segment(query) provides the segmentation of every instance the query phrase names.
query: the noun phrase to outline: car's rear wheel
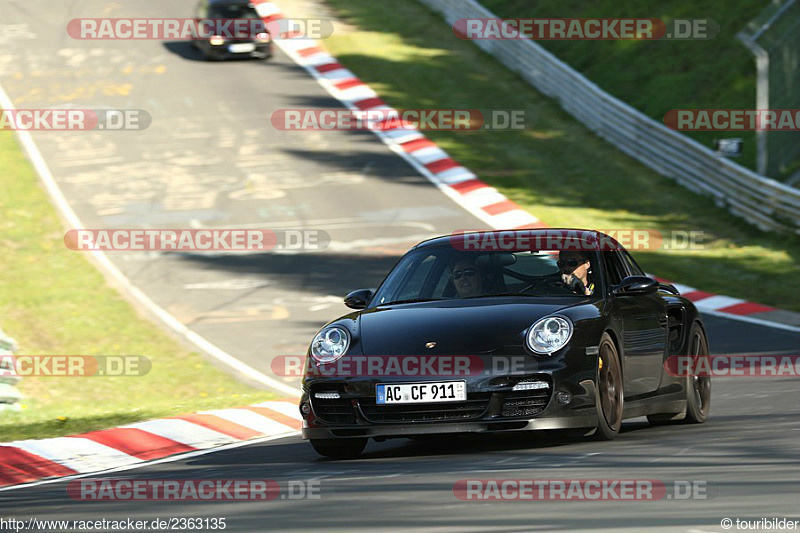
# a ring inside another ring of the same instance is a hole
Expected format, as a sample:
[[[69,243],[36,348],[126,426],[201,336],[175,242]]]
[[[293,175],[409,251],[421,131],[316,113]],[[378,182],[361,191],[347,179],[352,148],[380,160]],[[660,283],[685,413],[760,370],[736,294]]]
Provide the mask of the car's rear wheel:
[[[595,437],[604,440],[610,440],[617,436],[621,427],[623,413],[624,397],[621,365],[617,348],[609,333],[604,333],[599,346],[599,355],[597,377],[597,391],[596,400],[598,416],[598,422]]]
[[[711,376],[688,376],[686,389],[687,393],[687,410],[684,423],[702,423],[706,421],[710,409],[711,391]],[[709,368],[709,365],[700,364],[699,359],[708,359],[709,355],[708,343],[704,332],[699,324],[694,323],[691,334],[690,353],[695,360],[694,368]]]
[[[671,423],[702,423],[706,421],[710,408],[711,383],[709,376],[689,376],[684,377],[687,404],[685,416],[681,418],[681,413],[673,413],[648,415],[648,421],[654,425],[661,425]],[[703,358],[708,358],[709,352],[707,340],[704,332],[699,323],[694,323],[690,335],[688,355],[695,359],[692,368],[708,368],[708,365],[704,365],[698,361]]]
[[[311,439],[310,442],[315,451],[321,455],[329,458],[338,459],[356,458],[364,449],[367,443],[367,438],[349,438],[347,439]]]

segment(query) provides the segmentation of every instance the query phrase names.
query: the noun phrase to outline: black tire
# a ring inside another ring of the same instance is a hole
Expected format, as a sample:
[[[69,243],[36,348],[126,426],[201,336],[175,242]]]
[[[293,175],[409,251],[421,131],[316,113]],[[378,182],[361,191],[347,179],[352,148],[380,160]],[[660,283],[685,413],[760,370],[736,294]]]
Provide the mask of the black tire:
[[[711,390],[711,380],[710,376],[689,376],[686,389],[687,393],[687,409],[686,416],[684,420],[685,423],[702,423],[706,421],[710,410]],[[707,339],[699,323],[695,323],[692,329],[690,349],[692,355],[698,359],[703,358],[708,358],[709,354]],[[707,364],[704,368],[708,368]]]
[[[368,438],[349,438],[347,439],[311,439],[310,442],[315,451],[323,456],[334,459],[348,459],[358,457],[364,449],[367,443]]]
[[[602,364],[598,363],[596,404],[598,417],[597,428],[593,436],[600,440],[611,440],[617,436],[621,427],[624,404],[624,396],[621,363],[616,345],[608,333],[604,333],[599,344],[599,359]]]
[[[710,408],[711,381],[709,376],[686,376],[684,387],[686,394],[687,406],[685,416],[681,413],[671,413],[648,415],[648,421],[653,425],[661,425],[677,423],[701,423],[706,422]],[[704,332],[699,323],[695,322],[690,332],[688,348],[688,354],[696,359],[708,357],[709,353],[707,340]]]

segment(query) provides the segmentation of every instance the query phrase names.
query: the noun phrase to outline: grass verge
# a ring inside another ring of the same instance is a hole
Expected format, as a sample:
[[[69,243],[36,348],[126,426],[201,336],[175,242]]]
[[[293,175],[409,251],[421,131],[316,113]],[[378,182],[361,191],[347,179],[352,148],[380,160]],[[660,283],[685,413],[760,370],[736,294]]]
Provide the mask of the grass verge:
[[[34,377],[22,379],[19,388],[26,397],[19,412],[0,412],[0,443],[18,439],[53,437],[112,427],[141,420],[192,412],[197,410],[247,405],[274,398],[275,394],[246,386],[212,365],[196,353],[191,353],[142,316],[114,290],[106,285],[104,278],[82,254],[67,250],[63,243],[63,229],[29,162],[24,158],[12,133],[0,131],[0,187],[4,192],[0,197],[0,241],[3,251],[0,272],[0,326],[18,340],[21,354],[32,355],[143,355],[150,359],[153,367],[147,375],[140,377],[122,377],[64,378]]]
[[[338,25],[332,37],[323,42],[327,49],[396,108],[527,109],[539,115],[536,128],[524,131],[430,131],[428,136],[491,185],[552,226],[595,228],[628,228],[703,232],[705,241],[701,250],[659,250],[634,252],[638,260],[649,272],[706,290],[800,312],[800,238],[762,232],[714,205],[711,199],[694,194],[613,148],[474,45],[456,38],[448,24],[417,2],[375,2],[371,0],[326,0],[343,23]],[[286,13],[304,8],[299,0],[280,0]]]

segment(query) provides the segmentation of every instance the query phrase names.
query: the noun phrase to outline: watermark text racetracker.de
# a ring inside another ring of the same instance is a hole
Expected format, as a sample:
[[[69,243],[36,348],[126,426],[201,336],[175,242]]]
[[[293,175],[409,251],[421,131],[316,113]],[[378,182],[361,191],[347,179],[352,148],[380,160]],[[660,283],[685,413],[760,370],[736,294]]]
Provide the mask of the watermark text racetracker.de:
[[[0,376],[34,377],[140,377],[149,373],[152,366],[150,359],[144,356],[134,355],[18,355],[0,355]]]
[[[745,354],[727,355],[712,355],[697,356],[687,355],[675,355],[668,357],[664,363],[664,368],[667,373],[676,377],[696,376],[701,377],[790,377],[795,378],[800,376],[800,355]]]
[[[669,482],[653,479],[463,479],[456,482],[453,487],[454,496],[460,500],[471,501],[612,501],[703,500],[709,499],[708,482],[701,480],[677,480]]]
[[[0,110],[0,130],[29,131],[88,131],[92,130],[115,131],[140,131],[148,128],[152,121],[152,117],[147,111],[139,109],[70,109],[58,108],[56,109],[22,109]]]
[[[711,19],[671,19],[666,21],[657,18],[464,18],[456,21],[453,26],[453,33],[461,39],[478,40],[509,40],[522,39],[545,40],[659,40],[663,39],[682,40],[702,40],[714,38],[720,31],[719,25]]]
[[[403,129],[463,131],[484,130],[526,130],[535,127],[538,116],[530,110],[520,109],[398,109],[385,108],[353,110],[337,108],[338,109],[281,109],[271,113],[271,123],[275,129],[283,131],[304,131],[309,130],[338,131],[365,130],[384,131]]]
[[[164,479],[82,479],[69,482],[66,489],[68,495],[71,499],[79,501],[175,501],[193,502],[216,501],[270,501],[279,499],[290,500],[320,500],[323,496],[323,485],[319,479],[277,481],[270,479],[192,479],[188,480]]]
[[[194,40],[216,38],[226,40],[246,38],[268,42],[273,39],[326,39],[334,33],[334,24],[329,19],[269,18],[209,18],[205,19],[185,18],[83,18],[71,20],[66,27],[69,37],[78,40]]]
[[[629,250],[677,250],[688,251],[705,249],[713,238],[702,230],[668,230],[615,228],[613,229],[600,229],[592,231],[551,229],[547,230],[485,231],[472,231],[460,230],[455,232],[450,239],[453,247],[461,251],[563,251],[575,250],[590,251],[594,250],[613,251],[622,248]]]
[[[278,230],[254,229],[125,229],[71,229],[64,235],[64,243],[68,249],[78,251],[165,251],[188,252],[246,252],[275,250],[287,252],[298,251],[319,251],[329,247],[331,240],[330,235],[323,230],[311,229],[284,229]]]
[[[672,109],[665,114],[663,121],[668,128],[679,131],[800,131],[800,109]]]

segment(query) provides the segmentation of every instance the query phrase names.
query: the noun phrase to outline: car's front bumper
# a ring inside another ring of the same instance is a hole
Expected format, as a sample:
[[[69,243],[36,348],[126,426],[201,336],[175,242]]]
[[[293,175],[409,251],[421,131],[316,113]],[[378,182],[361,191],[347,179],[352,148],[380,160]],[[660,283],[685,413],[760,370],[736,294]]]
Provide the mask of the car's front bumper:
[[[512,382],[504,383],[496,377],[467,380],[467,402],[454,405],[452,409],[444,403],[438,411],[436,406],[419,404],[388,407],[375,405],[374,396],[375,384],[384,380],[352,380],[342,383],[306,380],[306,387],[300,405],[310,406],[311,412],[303,415],[302,436],[307,439],[321,439],[367,437],[400,437],[452,433],[475,433],[553,429],[594,428],[597,424],[596,394],[593,363],[589,362],[579,373],[565,367],[519,376],[507,376]],[[542,379],[550,384],[547,393],[532,393],[528,398],[538,400],[530,404],[519,404],[522,393],[512,388],[517,382]],[[335,405],[325,404],[314,397],[315,392],[337,390],[342,394]],[[468,417],[463,414],[473,408]],[[530,408],[534,403],[540,407]],[[411,414],[419,410],[420,415]]]
[[[208,58],[215,59],[250,58],[257,58],[264,59],[272,56],[272,43],[254,43],[241,42],[237,43],[227,43],[223,45],[215,46],[208,46],[206,54]],[[232,44],[253,44],[255,48],[251,51],[247,52],[231,52],[229,46]]]

